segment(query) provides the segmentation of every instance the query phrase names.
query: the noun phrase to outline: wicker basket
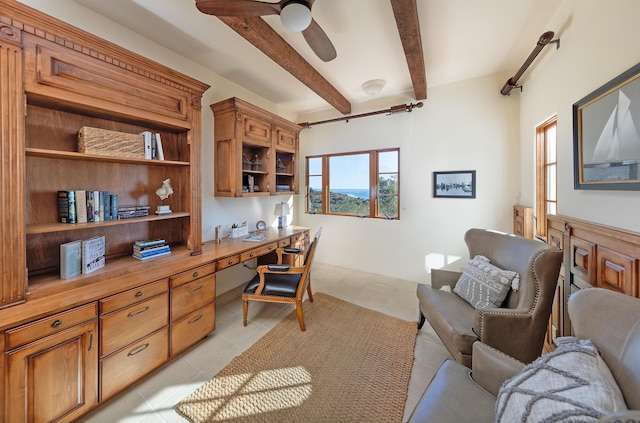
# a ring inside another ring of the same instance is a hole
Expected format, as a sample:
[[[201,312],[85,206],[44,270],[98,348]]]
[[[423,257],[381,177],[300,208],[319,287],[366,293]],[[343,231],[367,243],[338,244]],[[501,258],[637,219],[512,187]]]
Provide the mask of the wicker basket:
[[[144,140],[142,135],[126,133],[84,126],[78,131],[78,152],[88,154],[129,158],[144,159],[145,157]]]

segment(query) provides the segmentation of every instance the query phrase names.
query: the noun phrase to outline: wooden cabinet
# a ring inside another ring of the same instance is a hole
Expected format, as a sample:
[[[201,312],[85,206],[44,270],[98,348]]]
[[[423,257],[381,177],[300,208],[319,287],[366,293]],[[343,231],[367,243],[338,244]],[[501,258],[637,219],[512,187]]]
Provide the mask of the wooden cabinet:
[[[597,287],[614,290],[636,297],[640,297],[640,234],[565,216],[549,215],[547,221],[548,232],[547,243],[562,249],[564,254],[559,283],[554,301],[545,348],[549,350],[554,349],[551,343],[553,336],[570,336],[572,332],[567,310],[568,297],[577,290]]]
[[[298,193],[298,171],[297,166],[299,133],[302,127],[239,99],[234,97],[211,105],[215,118],[215,196],[239,197]]]
[[[215,262],[183,272],[171,278],[171,356],[178,355],[205,337],[215,329],[215,303],[216,289]]]
[[[532,239],[533,237],[533,210],[531,207],[527,207],[519,205],[513,205],[513,233],[517,235]]]
[[[2,214],[0,251],[4,262],[0,283],[0,308],[93,283],[106,283],[123,269],[144,266],[131,257],[131,246],[135,240],[153,237],[166,238],[176,253],[197,254],[201,252],[201,194],[200,179],[201,157],[201,96],[209,86],[11,0],[0,0],[0,68],[3,74],[0,89],[0,129],[3,134],[0,159],[4,164],[0,184],[0,195],[13,212]],[[91,224],[58,224],[57,190],[103,190],[118,195],[120,204],[150,205],[154,209],[161,202],[154,192],[168,177],[174,187],[174,194],[168,201],[174,211],[172,215],[108,221]],[[77,133],[84,126],[135,134],[148,130],[161,135],[166,159],[162,161],[82,154],[77,149]],[[107,264],[104,270],[65,281],[62,288],[59,277],[59,244],[105,235]]]
[[[7,393],[9,397],[6,401],[5,422],[46,422],[50,421],[71,422],[98,404],[98,388],[97,305],[93,303],[9,330],[5,333],[7,373]]]

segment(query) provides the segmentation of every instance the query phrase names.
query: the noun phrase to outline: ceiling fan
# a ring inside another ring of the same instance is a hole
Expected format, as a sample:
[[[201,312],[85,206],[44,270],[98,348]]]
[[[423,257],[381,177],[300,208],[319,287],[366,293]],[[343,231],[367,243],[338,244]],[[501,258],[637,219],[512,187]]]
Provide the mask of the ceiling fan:
[[[327,62],[336,58],[337,54],[333,45],[326,34],[313,18],[311,14],[311,7],[315,0],[282,0],[276,3],[272,3],[255,0],[196,0],[196,7],[203,13],[216,16],[254,16],[279,15],[284,26],[293,32],[301,32],[314,53],[322,60]]]

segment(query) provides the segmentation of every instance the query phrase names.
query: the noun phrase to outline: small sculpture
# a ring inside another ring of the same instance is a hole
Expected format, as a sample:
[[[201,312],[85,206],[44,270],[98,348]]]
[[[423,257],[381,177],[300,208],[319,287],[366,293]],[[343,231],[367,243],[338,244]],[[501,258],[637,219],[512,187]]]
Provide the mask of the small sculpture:
[[[169,196],[173,194],[173,190],[170,184],[170,179],[165,179],[162,184],[162,186],[155,191],[156,195],[161,199],[163,205],[159,205],[155,213],[158,215],[167,214],[171,214],[172,212],[169,206],[164,204],[164,202]]]

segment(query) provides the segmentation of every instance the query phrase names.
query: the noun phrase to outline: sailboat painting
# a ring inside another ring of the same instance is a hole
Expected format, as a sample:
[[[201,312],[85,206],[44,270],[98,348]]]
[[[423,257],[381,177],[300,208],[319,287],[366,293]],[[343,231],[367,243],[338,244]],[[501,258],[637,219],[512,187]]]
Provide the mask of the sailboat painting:
[[[628,71],[574,105],[574,153],[579,162],[574,164],[576,168],[574,185],[576,189],[613,189],[640,190],[640,77],[640,64]],[[633,70],[632,78],[627,74]]]

